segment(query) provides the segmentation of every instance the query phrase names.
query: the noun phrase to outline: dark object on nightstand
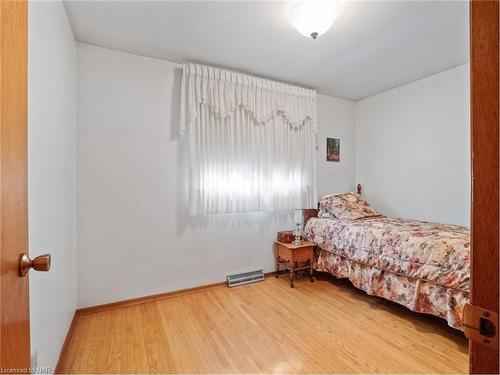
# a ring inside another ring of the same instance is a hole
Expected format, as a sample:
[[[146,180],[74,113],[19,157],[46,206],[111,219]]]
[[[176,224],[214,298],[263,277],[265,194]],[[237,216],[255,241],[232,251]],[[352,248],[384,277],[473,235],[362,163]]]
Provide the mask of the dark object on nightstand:
[[[286,243],[291,243],[295,239],[294,232],[295,231],[279,231],[277,235],[277,242]]]

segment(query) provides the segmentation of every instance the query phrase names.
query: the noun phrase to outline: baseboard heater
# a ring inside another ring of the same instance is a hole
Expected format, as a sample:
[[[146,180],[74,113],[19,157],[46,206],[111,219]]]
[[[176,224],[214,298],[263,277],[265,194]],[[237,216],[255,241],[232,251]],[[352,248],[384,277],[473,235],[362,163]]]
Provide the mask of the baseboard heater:
[[[252,283],[265,280],[264,279],[264,275],[263,270],[260,270],[256,271],[244,273],[232,275],[228,275],[227,278],[227,283],[228,287],[232,287],[240,285]]]

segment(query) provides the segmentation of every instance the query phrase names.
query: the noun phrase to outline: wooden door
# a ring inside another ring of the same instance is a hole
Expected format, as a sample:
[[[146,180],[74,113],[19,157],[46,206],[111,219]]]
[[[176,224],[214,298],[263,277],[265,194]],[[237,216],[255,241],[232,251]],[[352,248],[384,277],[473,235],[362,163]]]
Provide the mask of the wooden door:
[[[19,277],[18,264],[20,254],[28,251],[27,202],[27,1],[8,1],[0,0],[0,182],[0,225],[1,229],[0,242],[0,263],[1,269],[0,294],[0,371],[10,372],[14,369],[28,369],[30,364],[29,309],[28,286],[28,277]]]
[[[472,159],[472,206],[471,219],[472,253],[471,276],[471,305],[481,307],[498,313],[499,275],[499,80],[499,3],[495,1],[470,1],[471,80],[471,137]],[[471,341],[469,347],[470,373],[499,373],[498,351],[476,342]]]

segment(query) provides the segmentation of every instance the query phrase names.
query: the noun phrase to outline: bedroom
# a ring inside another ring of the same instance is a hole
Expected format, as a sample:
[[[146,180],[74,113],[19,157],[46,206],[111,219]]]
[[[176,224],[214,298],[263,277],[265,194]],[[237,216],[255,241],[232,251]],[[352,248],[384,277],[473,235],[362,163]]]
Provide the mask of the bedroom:
[[[498,256],[498,23],[498,2],[346,1],[305,1],[289,2],[79,1],[1,2],[2,175],[2,245],[2,372],[27,368],[39,372],[78,373],[375,373],[441,373],[496,372],[498,353],[497,322]],[[26,260],[18,274],[18,259],[29,249],[30,258],[50,253],[34,262]],[[257,281],[229,288],[225,282],[247,281],[249,271]],[[463,308],[469,303],[472,309],[465,325]],[[296,228],[303,244],[294,246]],[[490,315],[478,317],[476,305]]]

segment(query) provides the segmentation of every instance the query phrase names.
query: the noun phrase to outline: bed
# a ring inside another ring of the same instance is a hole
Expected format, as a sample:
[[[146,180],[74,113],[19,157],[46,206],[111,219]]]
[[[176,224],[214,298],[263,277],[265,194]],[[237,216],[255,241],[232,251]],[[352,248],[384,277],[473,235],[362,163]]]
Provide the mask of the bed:
[[[469,300],[470,246],[470,234],[467,228],[460,226],[391,218],[377,214],[370,208],[369,213],[361,216],[349,212],[346,218],[346,205],[340,208],[344,212],[336,215],[326,209],[323,197],[323,209],[320,202],[319,217],[313,217],[307,220],[305,231],[306,238],[317,245],[315,257],[315,270],[323,272],[327,272],[336,277],[349,279],[353,285],[371,295],[382,297],[405,306],[415,312],[431,314],[445,319],[451,327],[462,330],[462,312],[464,306]],[[352,199],[357,199],[367,206],[357,193],[348,193]],[[330,207],[335,205],[330,202]]]

